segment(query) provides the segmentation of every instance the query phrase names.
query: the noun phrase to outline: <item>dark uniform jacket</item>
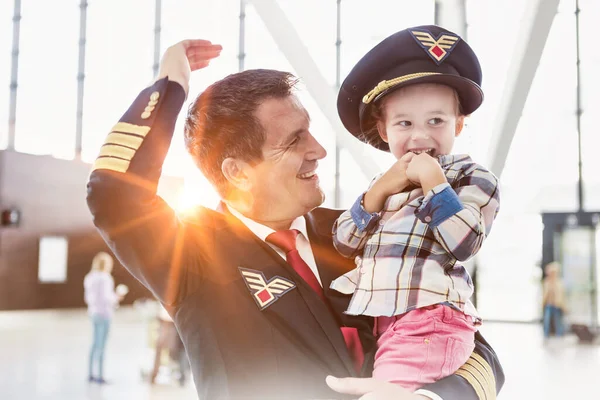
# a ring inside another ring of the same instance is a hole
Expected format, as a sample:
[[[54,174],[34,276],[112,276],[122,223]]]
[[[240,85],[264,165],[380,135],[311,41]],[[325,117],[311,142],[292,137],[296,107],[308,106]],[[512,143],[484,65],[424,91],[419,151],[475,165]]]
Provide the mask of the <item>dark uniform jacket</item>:
[[[201,207],[186,217],[179,216],[155,193],[162,165],[171,141],[177,116],[186,97],[181,86],[164,78],[142,91],[109,135],[96,161],[88,183],[88,206],[103,237],[123,265],[159,299],[170,311],[188,354],[198,394],[201,399],[292,399],[343,398],[325,385],[325,376],[357,376],[339,326],[353,326],[359,329],[366,357],[361,376],[371,376],[375,347],[371,321],[365,317],[351,317],[343,314],[350,297],[328,289],[331,281],[354,267],[353,261],[342,258],[332,247],[331,227],[341,211],[319,208],[305,215],[308,234],[329,305],[325,304],[280,256],[230,214]],[[503,374],[494,352],[480,335],[468,368],[426,387],[446,400],[492,399],[503,382]]]

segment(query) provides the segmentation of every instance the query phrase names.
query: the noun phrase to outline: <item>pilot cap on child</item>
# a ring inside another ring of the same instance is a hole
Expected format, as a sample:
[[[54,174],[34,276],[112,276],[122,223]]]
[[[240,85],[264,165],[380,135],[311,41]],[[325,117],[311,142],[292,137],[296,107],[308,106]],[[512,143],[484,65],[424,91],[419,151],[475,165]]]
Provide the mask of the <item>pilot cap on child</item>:
[[[354,67],[344,81],[339,91],[337,103],[339,116],[346,129],[359,139],[381,150],[389,151],[388,144],[382,140],[375,128],[376,121],[371,116],[371,108],[386,95],[402,87],[419,83],[435,83],[447,85],[455,89],[459,97],[462,113],[468,115],[475,111],[483,102],[483,92],[481,88],[482,72],[477,57],[469,45],[456,34],[436,25],[427,25],[402,30],[386,38],[364,56]]]

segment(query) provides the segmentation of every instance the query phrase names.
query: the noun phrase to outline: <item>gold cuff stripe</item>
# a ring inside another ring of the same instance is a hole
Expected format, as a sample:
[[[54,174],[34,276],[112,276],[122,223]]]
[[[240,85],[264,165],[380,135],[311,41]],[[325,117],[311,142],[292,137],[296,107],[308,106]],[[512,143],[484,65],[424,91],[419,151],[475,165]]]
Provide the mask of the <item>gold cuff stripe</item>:
[[[483,400],[496,400],[496,391],[495,378],[491,367],[487,361],[480,355],[476,353],[472,353],[471,357],[467,361],[456,373],[456,375],[461,376],[467,380],[477,393],[478,397]]]
[[[434,75],[441,75],[437,72],[422,72],[420,73],[415,73],[402,76],[389,80],[382,81],[363,97],[363,103],[367,104],[371,102],[378,95],[386,90],[406,81],[422,77]]]
[[[148,132],[149,132],[150,128],[149,126],[141,126],[128,123],[124,122],[118,122],[112,129],[113,132],[118,132],[136,134],[145,137]]]
[[[463,365],[454,375],[460,376],[467,380],[467,381],[474,389],[479,400],[492,400],[488,398],[485,389],[483,385],[477,377],[479,374],[472,367],[467,365]]]
[[[477,353],[473,352],[470,358],[467,363],[475,367],[480,370],[483,370],[483,374],[486,379],[486,383],[495,397],[496,390],[495,377],[493,373],[492,369],[488,362],[480,355]]]
[[[101,157],[96,160],[93,167],[92,171],[99,169],[106,169],[115,171],[125,173],[129,167],[130,161],[125,160],[117,158],[109,157]]]
[[[99,153],[99,157],[103,156],[107,156],[111,157],[112,156],[128,160],[132,159],[136,152],[134,149],[129,148],[118,145],[112,144],[108,144],[103,145]]]
[[[117,132],[111,132],[108,136],[105,143],[116,144],[129,147],[134,149],[138,149],[143,141],[143,138],[136,136],[131,135]]]
[[[474,365],[468,361],[463,367],[468,371],[472,372],[473,375],[477,377],[477,379],[482,387],[485,394],[485,399],[490,400],[495,400],[496,398],[495,393],[495,389],[493,389],[489,382],[486,376],[485,371],[483,371],[479,365]]]

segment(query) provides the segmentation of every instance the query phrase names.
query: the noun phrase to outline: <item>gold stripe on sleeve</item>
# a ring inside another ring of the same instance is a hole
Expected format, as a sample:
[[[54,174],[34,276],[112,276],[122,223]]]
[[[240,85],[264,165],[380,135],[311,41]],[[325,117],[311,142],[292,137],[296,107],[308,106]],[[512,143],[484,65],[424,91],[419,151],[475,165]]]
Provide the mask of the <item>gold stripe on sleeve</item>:
[[[470,385],[474,388],[480,400],[495,400],[496,398],[495,378],[489,365],[480,355],[473,353],[470,358],[455,374],[467,380]]]
[[[131,160],[135,154],[136,151],[130,148],[124,147],[119,145],[107,143],[101,149],[99,154],[100,158],[102,156],[116,157],[128,160]]]
[[[106,144],[110,143],[117,144],[129,147],[137,150],[143,141],[143,138],[126,134],[115,132],[111,132],[106,139]]]
[[[102,157],[98,158],[94,164],[92,171],[99,169],[106,169],[124,173],[126,172],[128,168],[130,163],[129,161],[111,157]]]
[[[474,389],[479,400],[491,400],[493,399],[488,399],[484,385],[481,379],[481,375],[471,366],[465,363],[455,374],[455,375],[463,377]]]
[[[121,132],[135,134],[142,136],[144,136],[149,132],[150,128],[149,126],[144,126],[136,125],[124,122],[118,122],[112,129],[113,132]]]
[[[488,397],[491,395],[495,399],[496,390],[495,377],[491,367],[487,361],[483,357],[477,353],[473,352],[470,358],[467,362],[478,369],[483,375],[486,381],[486,385],[489,389],[490,393]]]

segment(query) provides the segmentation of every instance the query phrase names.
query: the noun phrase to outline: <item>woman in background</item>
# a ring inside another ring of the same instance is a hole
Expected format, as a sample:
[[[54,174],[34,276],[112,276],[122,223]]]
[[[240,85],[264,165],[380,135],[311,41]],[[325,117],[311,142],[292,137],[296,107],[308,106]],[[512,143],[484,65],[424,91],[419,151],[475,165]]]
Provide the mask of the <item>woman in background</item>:
[[[93,340],[89,358],[89,382],[106,383],[104,379],[103,368],[104,351],[112,317],[114,310],[126,292],[126,287],[121,291],[116,292],[114,286],[114,281],[111,274],[113,267],[113,258],[108,254],[104,252],[100,252],[93,258],[91,270],[84,279],[84,293],[85,301],[88,307],[88,311],[93,323]],[[97,374],[93,375],[93,367],[96,362],[97,366]]]

